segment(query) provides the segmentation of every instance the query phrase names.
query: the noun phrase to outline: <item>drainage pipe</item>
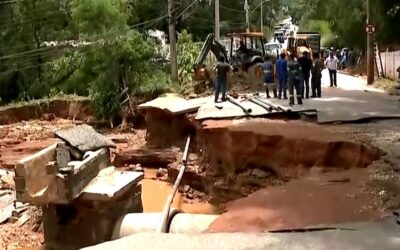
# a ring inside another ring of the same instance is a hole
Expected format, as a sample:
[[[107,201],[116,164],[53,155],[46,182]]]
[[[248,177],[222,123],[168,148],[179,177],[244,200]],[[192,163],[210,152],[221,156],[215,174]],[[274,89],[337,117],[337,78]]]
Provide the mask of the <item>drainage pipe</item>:
[[[251,112],[252,114],[252,109],[247,109],[239,103],[232,98],[233,97],[228,96],[226,97],[229,102],[237,106],[243,110],[243,111],[246,115],[250,115]]]
[[[191,234],[191,235],[203,233],[218,216],[219,215],[197,214],[185,214],[176,209],[172,209],[170,213],[168,222],[166,226],[166,231],[161,233],[187,234]],[[132,213],[124,216],[118,220],[113,232],[112,240],[114,240],[138,233],[156,232],[162,213]]]
[[[123,216],[117,221],[114,227],[113,231],[112,240],[118,239],[124,237],[137,233],[150,232],[156,232],[158,226],[161,219],[162,213],[131,213]],[[171,222],[175,215],[181,213],[181,211],[177,209],[171,209],[168,219],[166,230],[161,233],[168,233]]]
[[[175,195],[177,191],[182,178],[185,170],[189,152],[189,147],[191,139],[190,134],[187,138],[187,140],[185,148],[182,162],[183,164],[181,165],[179,173],[175,182],[173,186],[173,188],[169,196],[168,196],[161,215],[161,220],[156,232],[160,233],[165,232],[167,231],[168,219],[170,211],[170,208],[173,201]]]
[[[268,110],[266,111],[270,113],[274,110],[273,109],[272,107],[259,102],[254,99],[249,99],[247,100],[265,109],[266,110]]]
[[[201,214],[195,214],[179,213],[175,214],[169,225],[169,233],[178,234],[200,234],[207,230],[211,224],[219,215]]]

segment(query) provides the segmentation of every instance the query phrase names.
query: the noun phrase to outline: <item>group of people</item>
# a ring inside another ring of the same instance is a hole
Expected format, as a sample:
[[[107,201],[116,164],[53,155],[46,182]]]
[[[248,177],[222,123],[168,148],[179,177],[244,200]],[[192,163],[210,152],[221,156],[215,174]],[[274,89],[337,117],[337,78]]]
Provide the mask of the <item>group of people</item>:
[[[303,52],[301,57],[297,58],[292,54],[287,57],[285,53],[281,54],[279,59],[274,63],[273,58],[267,54],[263,63],[264,79],[264,84],[266,91],[267,98],[271,98],[270,89],[272,90],[274,98],[283,99],[289,99],[289,106],[295,104],[295,90],[298,105],[302,105],[304,98],[310,98],[310,76],[311,78],[311,98],[321,98],[321,87],[322,71],[326,65],[329,71],[330,81],[330,87],[337,87],[337,72],[338,60],[332,51],[324,63],[318,53],[314,54],[312,60],[308,52]],[[222,93],[222,101],[225,101],[226,95],[227,75],[232,69],[231,65],[225,62],[225,57],[220,57],[217,64],[214,69],[217,73],[217,77],[215,87],[215,103],[219,98],[219,94]],[[287,89],[289,92],[289,98],[287,96]]]
[[[263,65],[264,73],[264,80],[267,98],[271,98],[270,93],[270,88],[272,88],[274,98],[283,99],[281,98],[288,99],[287,94],[287,90],[289,90],[289,104],[294,106],[295,98],[294,92],[296,91],[297,102],[299,105],[303,104],[303,98],[310,98],[310,76],[311,78],[311,97],[316,98],[321,97],[321,86],[322,72],[324,65],[318,54],[315,54],[311,60],[308,52],[304,52],[300,58],[296,59],[293,54],[289,55],[288,61],[286,58],[286,54],[282,53],[274,66],[272,58],[268,55],[265,57],[265,61]],[[276,83],[276,82],[278,82],[278,87]]]

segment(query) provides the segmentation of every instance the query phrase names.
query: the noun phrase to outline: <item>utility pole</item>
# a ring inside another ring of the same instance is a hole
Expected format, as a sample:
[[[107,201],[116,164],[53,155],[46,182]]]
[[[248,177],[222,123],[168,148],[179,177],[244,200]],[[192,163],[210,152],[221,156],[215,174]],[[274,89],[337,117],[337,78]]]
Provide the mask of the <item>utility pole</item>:
[[[263,21],[264,17],[263,16],[263,6],[264,0],[262,0],[260,10],[261,13],[260,14],[261,18],[260,16],[260,22],[261,28],[260,32],[263,33],[264,28]]]
[[[249,13],[249,9],[248,0],[245,0],[244,11],[245,9],[246,15],[246,32],[250,32],[250,28]]]
[[[215,0],[215,38],[218,42],[220,39],[220,13],[219,0]]]
[[[175,0],[168,0],[168,5],[169,25],[169,32],[170,52],[171,72],[171,79],[174,83],[178,82],[178,76],[177,57],[177,51],[176,38],[175,19],[175,15],[174,11],[175,5]]]
[[[367,37],[367,83],[368,85],[372,85],[374,81],[374,61],[373,56],[374,58],[373,52],[374,54],[373,47],[373,34],[370,32],[368,32]],[[371,24],[371,15],[370,0],[367,0],[367,26]]]

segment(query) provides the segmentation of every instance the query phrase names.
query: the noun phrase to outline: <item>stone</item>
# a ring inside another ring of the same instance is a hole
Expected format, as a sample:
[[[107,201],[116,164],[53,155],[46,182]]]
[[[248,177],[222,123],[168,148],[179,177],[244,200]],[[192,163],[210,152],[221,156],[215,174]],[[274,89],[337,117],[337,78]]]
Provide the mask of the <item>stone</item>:
[[[156,175],[158,178],[163,177],[166,173],[165,169],[161,168],[159,168],[156,174]]]
[[[190,186],[189,185],[185,185],[183,191],[184,193],[188,193],[190,189]]]
[[[265,178],[269,176],[271,174],[269,173],[264,171],[256,168],[257,169],[253,169],[251,172],[251,176],[252,175],[258,178]]]
[[[43,114],[43,119],[47,121],[51,121],[55,119],[56,118],[54,113],[45,113],[47,114]]]
[[[141,165],[142,164],[136,164],[135,167],[135,171],[138,172],[144,172],[144,170]]]

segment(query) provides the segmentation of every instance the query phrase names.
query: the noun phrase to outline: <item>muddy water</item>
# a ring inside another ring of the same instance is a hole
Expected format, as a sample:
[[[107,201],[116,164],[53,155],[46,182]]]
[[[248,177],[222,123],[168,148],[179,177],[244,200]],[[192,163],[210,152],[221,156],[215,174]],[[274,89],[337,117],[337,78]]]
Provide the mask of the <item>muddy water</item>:
[[[145,169],[145,179],[141,181],[142,187],[142,200],[144,208],[144,212],[161,212],[168,196],[172,190],[172,185],[166,182],[161,181],[157,180],[153,180],[156,174],[156,170],[150,169]],[[217,209],[209,203],[193,201],[191,204],[185,203],[181,193],[176,193],[172,206],[173,207],[181,210],[187,213],[206,214],[217,214]]]

